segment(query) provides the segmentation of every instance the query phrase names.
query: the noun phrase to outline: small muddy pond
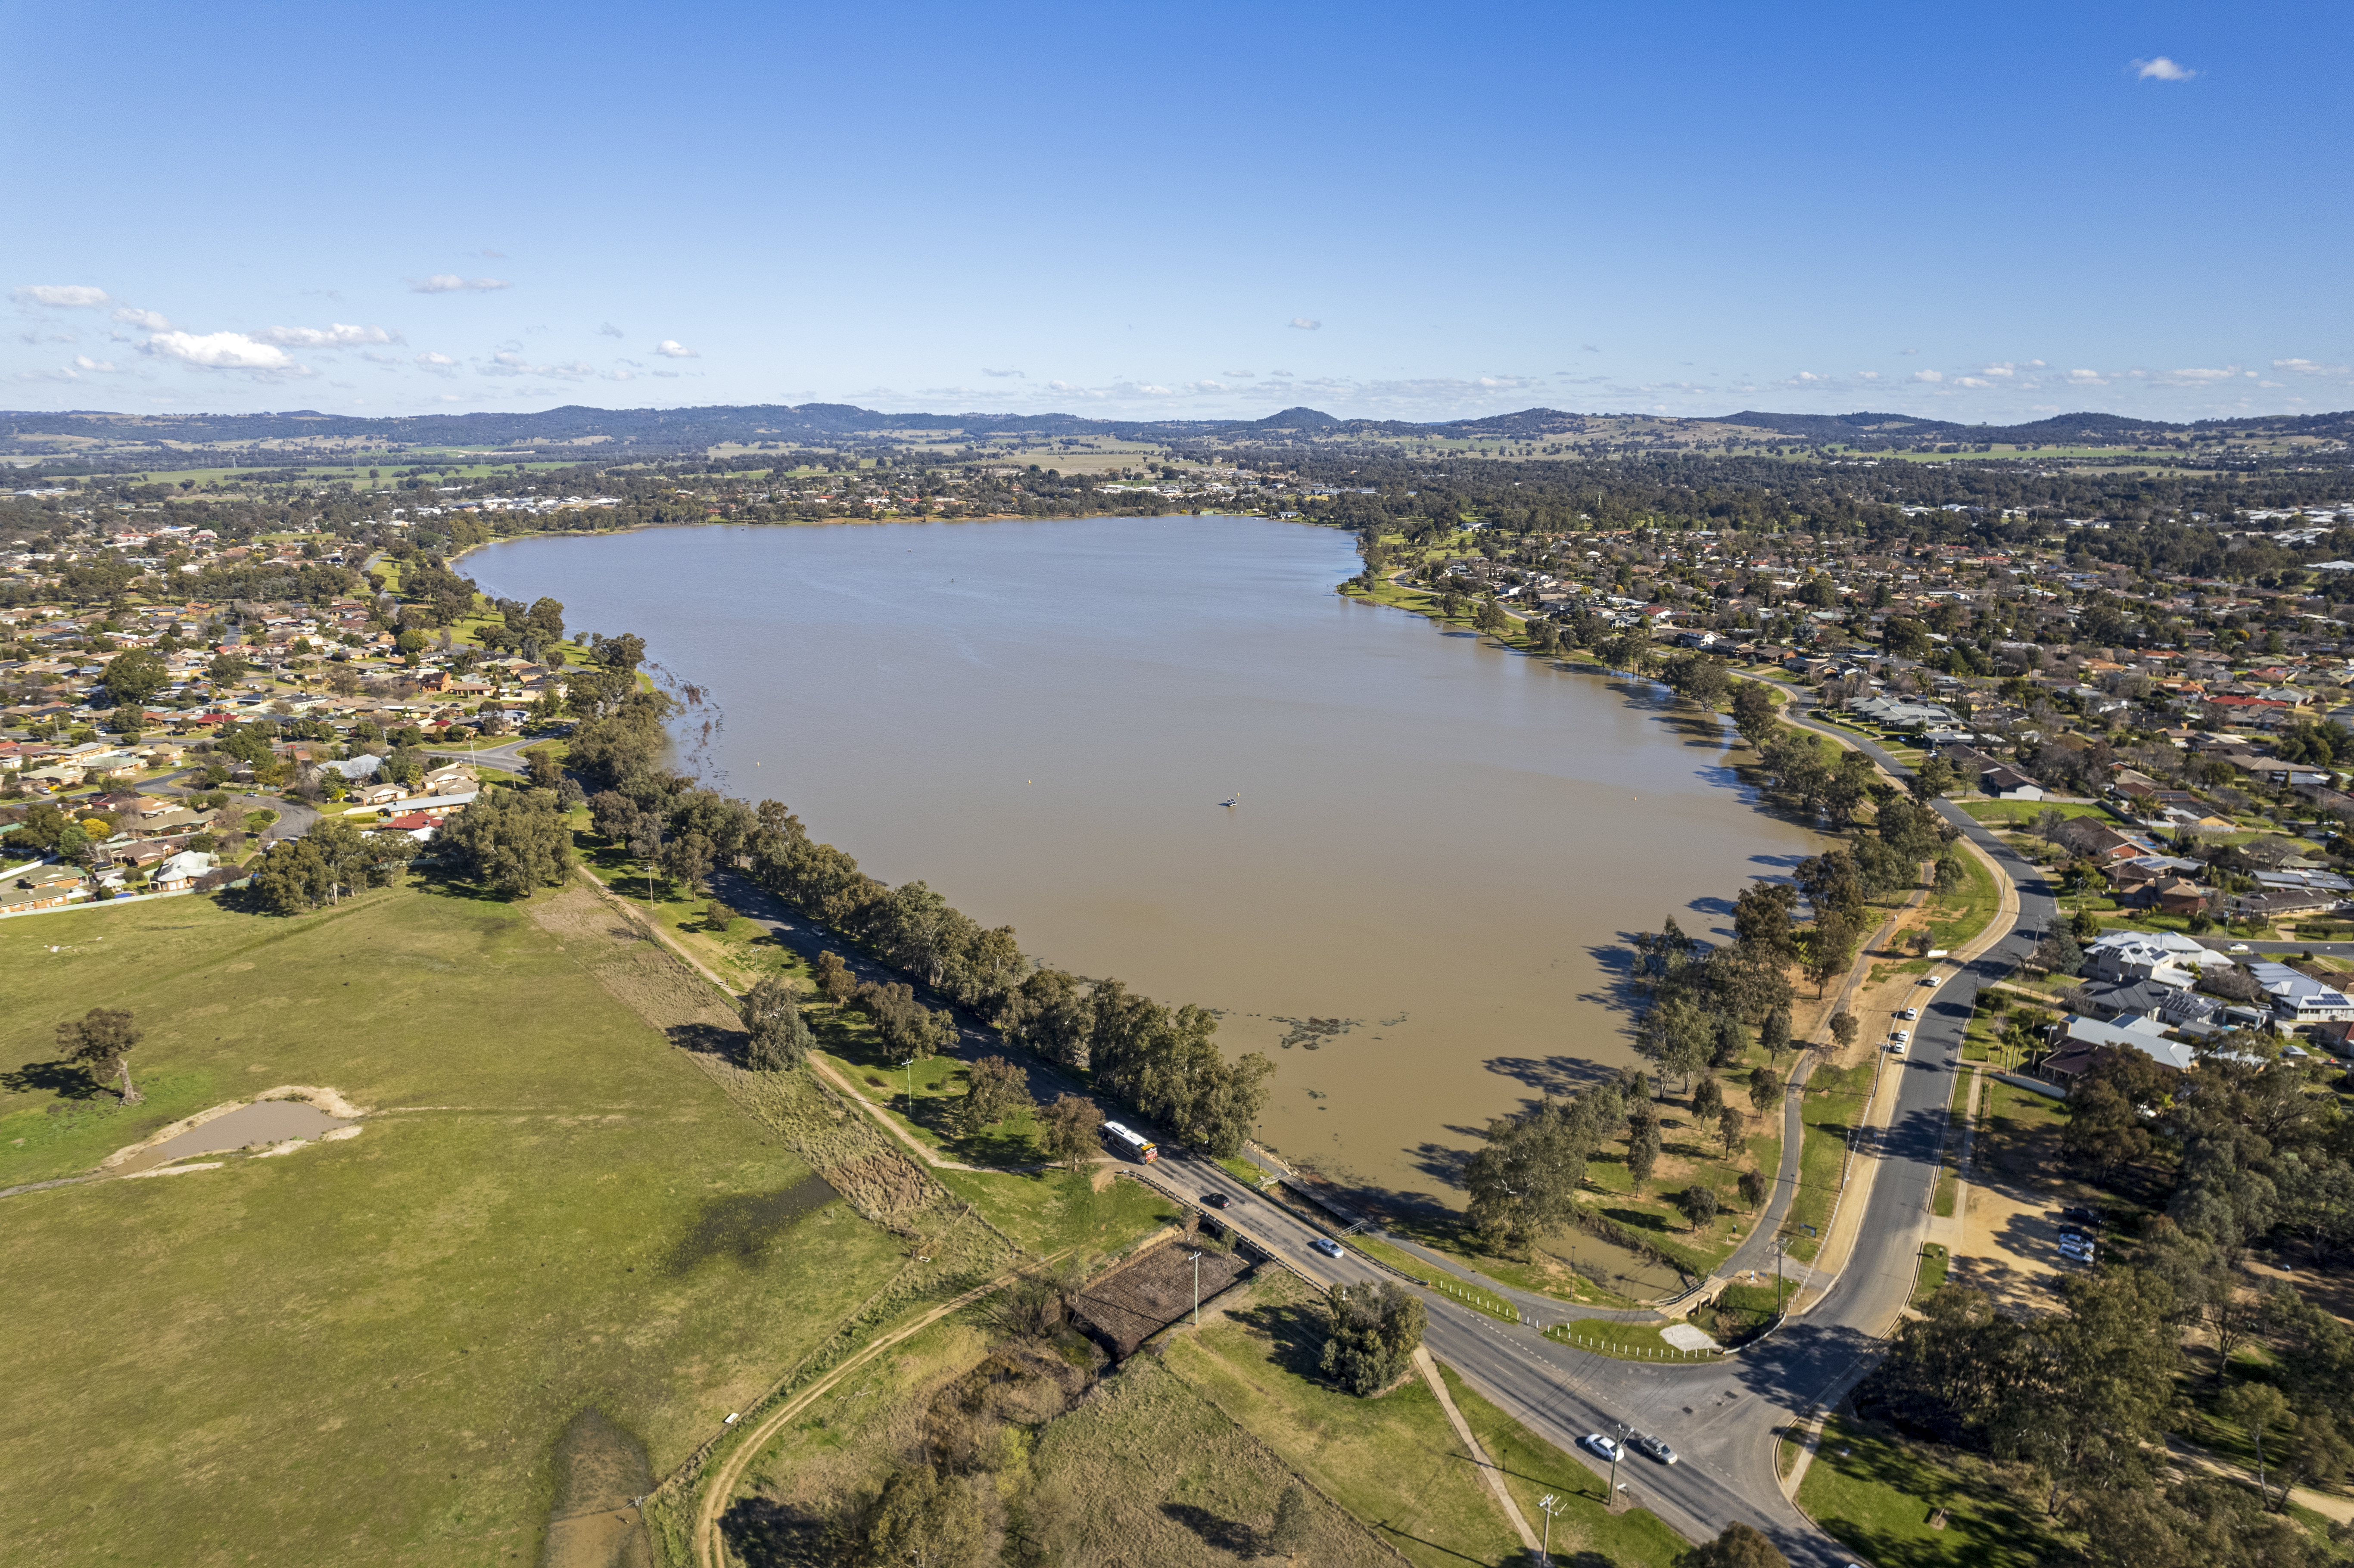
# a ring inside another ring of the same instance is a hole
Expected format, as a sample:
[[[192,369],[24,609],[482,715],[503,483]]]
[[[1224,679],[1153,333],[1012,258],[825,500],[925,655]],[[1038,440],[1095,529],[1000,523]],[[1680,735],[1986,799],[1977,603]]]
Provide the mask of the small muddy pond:
[[[327,1132],[354,1125],[302,1100],[265,1100],[244,1106],[137,1154],[114,1171],[117,1175],[133,1174],[194,1156],[281,1142],[292,1139],[315,1139]]]

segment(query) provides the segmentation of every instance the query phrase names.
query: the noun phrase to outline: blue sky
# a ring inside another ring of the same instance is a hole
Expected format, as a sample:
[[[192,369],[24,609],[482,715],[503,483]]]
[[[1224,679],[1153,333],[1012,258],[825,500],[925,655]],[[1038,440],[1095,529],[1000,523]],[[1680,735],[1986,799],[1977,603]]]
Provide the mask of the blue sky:
[[[1901,410],[1975,422],[2089,408],[2170,418],[2354,407],[2348,113],[2354,12],[2341,5],[1855,6],[958,5],[101,5],[3,0],[2,405],[22,408],[409,411],[834,400],[883,408],[1224,418],[1307,403],[1339,414],[1436,419],[1540,405],[1585,411]]]

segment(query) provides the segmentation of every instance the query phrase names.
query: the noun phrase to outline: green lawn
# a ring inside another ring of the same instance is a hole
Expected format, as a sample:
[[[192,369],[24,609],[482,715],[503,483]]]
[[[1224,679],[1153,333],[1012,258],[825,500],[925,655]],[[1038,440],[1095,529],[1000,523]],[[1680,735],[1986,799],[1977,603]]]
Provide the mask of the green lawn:
[[[1947,1249],[1939,1244],[1924,1244],[1917,1271],[1915,1286],[1911,1298],[1914,1305],[1918,1306],[1927,1301],[1944,1285],[1949,1270],[1950,1259]]]
[[[1864,1108],[1863,1097],[1872,1084],[1872,1064],[1866,1063],[1852,1068],[1819,1067],[1809,1079],[1801,1101],[1804,1131],[1797,1191],[1784,1224],[1789,1256],[1809,1262],[1819,1252],[1821,1229],[1827,1226],[1837,1200],[1850,1131],[1860,1124]],[[1816,1227],[1812,1234],[1803,1227]]]
[[[1448,1425],[1442,1409],[1423,1381],[1416,1377],[1375,1399],[1359,1399],[1323,1384],[1316,1370],[1321,1344],[1320,1309],[1307,1288],[1287,1275],[1271,1271],[1252,1287],[1252,1296],[1230,1313],[1205,1319],[1203,1330],[1171,1334],[1164,1363],[1186,1385],[1373,1529],[1385,1541],[1416,1564],[1502,1563],[1518,1558],[1518,1539]]]
[[[2105,819],[2111,825],[2122,825],[2105,806],[2093,802],[2008,800],[1991,800],[1957,802],[1965,813],[1978,822],[2003,827],[2023,829],[2033,823],[2047,810],[2065,818],[2094,816]]]
[[[1965,874],[1961,885],[1950,893],[1928,895],[1930,947],[1944,949],[1957,948],[1984,931],[1997,914],[2000,899],[1993,872],[1975,854],[1963,851],[1954,856]]]
[[[1909,1442],[1851,1418],[1835,1415],[1826,1423],[1818,1451],[1798,1489],[1797,1504],[1829,1534],[1871,1562],[1924,1568],[1946,1563],[1971,1568],[2040,1568],[2073,1558],[2072,1544],[2047,1532],[2039,1509],[2026,1494],[2033,1479],[1967,1456]],[[1943,1529],[1930,1522],[1942,1510]]]
[[[275,1561],[401,1564],[533,1560],[554,1492],[550,1454],[567,1422],[592,1405],[640,1442],[659,1476],[767,1388],[903,1268],[902,1244],[837,1201],[803,1212],[779,1200],[811,1176],[773,1129],[742,1113],[689,1058],[608,993],[520,905],[400,888],[292,920],[236,914],[199,898],[0,925],[0,983],[16,1067],[0,1083],[0,1181],[21,1181],[71,1172],[181,1115],[282,1084],[329,1086],[371,1111],[357,1138],[183,1176],[59,1188],[6,1199],[10,1242],[0,1272],[13,1343],[0,1459],[14,1478],[12,1563]],[[132,1009],[147,1034],[133,1060],[151,1101],[121,1110],[52,1062],[54,1022],[100,1004]]]
[[[1690,1548],[1686,1542],[1649,1510],[1635,1508],[1615,1514],[1606,1511],[1602,1479],[1582,1463],[1536,1436],[1469,1387],[1452,1369],[1442,1364],[1441,1373],[1452,1399],[1529,1523],[1542,1531],[1545,1520],[1538,1501],[1550,1496],[1562,1504],[1552,1525],[1550,1544],[1556,1562],[1579,1568],[1607,1563],[1618,1568],[1671,1568]]]
[[[1575,1348],[1629,1360],[1684,1360],[1702,1359],[1669,1345],[1660,1334],[1664,1325],[1625,1322],[1614,1319],[1585,1319],[1545,1330],[1545,1335]]]

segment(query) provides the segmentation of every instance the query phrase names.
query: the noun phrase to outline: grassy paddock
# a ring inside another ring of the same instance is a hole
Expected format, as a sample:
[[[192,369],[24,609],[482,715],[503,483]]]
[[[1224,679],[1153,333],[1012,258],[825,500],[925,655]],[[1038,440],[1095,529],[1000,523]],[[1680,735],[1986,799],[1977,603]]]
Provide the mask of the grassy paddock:
[[[1436,1398],[1419,1378],[1410,1380],[1375,1399],[1360,1399],[1324,1385],[1317,1370],[1321,1351],[1320,1315],[1307,1288],[1288,1276],[1272,1270],[1252,1287],[1250,1297],[1195,1331],[1174,1332],[1168,1340],[1165,1364],[1179,1379],[1416,1564],[1501,1563],[1518,1558],[1516,1536],[1447,1423]]]
[[[186,1176],[55,1189],[5,1200],[11,1243],[0,1266],[13,1341],[0,1458],[16,1480],[12,1562],[205,1563],[236,1556],[355,1564],[533,1560],[554,1493],[551,1450],[571,1417],[593,1405],[642,1445],[655,1475],[674,1465],[902,1269],[901,1245],[837,1201],[794,1216],[774,1202],[811,1174],[775,1133],[737,1111],[707,1075],[599,986],[519,905],[398,888],[293,920],[238,915],[195,897],[91,917],[0,925],[0,997],[12,1022],[0,1165],[10,1181],[62,1174],[193,1110],[287,1083],[332,1086],[371,1111],[357,1138]],[[93,1003],[131,1008],[147,1032],[133,1065],[157,1090],[147,1107],[118,1111],[53,1062],[52,1023]]]

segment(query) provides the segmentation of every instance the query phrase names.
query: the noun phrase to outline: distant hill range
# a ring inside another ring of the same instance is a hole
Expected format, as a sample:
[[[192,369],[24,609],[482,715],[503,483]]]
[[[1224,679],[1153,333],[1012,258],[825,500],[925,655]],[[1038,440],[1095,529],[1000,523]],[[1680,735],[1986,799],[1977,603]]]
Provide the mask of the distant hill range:
[[[1225,445],[1454,440],[1552,446],[1563,450],[1651,450],[1764,444],[1873,450],[2078,446],[2175,448],[2250,440],[2343,442],[2354,436],[2354,413],[2279,416],[2171,424],[2088,411],[2010,426],[1966,425],[1892,413],[1812,415],[1749,411],[1700,418],[1574,413],[1547,408],[1437,423],[1341,418],[1299,406],[1254,420],[1117,420],[1067,415],[887,413],[841,404],[812,404],[616,410],[571,405],[534,413],[479,413],[360,418],[310,411],[215,415],[0,412],[0,454],[61,458],[166,454],[175,447],[275,461],[318,456],[320,450],[468,451],[603,460],[702,453],[719,447],[868,446],[910,441],[1049,441],[1091,438]]]

